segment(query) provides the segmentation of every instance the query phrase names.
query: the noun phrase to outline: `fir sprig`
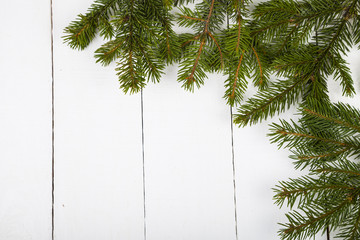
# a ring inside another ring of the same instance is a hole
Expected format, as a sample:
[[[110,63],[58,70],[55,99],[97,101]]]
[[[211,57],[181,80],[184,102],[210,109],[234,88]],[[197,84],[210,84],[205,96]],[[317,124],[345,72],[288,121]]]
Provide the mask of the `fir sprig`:
[[[221,26],[225,18],[226,8],[221,2],[214,0],[209,1],[203,1],[200,3],[196,4],[195,9],[193,10],[186,7],[180,8],[180,12],[178,15],[178,21],[179,25],[193,29],[194,33],[183,35],[182,39],[184,40],[181,44],[183,48],[183,54],[180,63],[180,68],[178,77],[178,81],[183,83],[182,86],[188,90],[193,90],[195,85],[199,87],[203,84],[206,76],[205,72],[210,70],[214,72],[214,66],[221,69],[224,65],[224,59],[221,47],[218,39],[217,32],[221,31]],[[215,59],[211,59],[209,64],[209,56],[215,57]],[[217,65],[212,63],[217,62]],[[211,54],[215,52],[217,54]]]
[[[107,39],[113,37],[114,32],[112,27],[110,23],[111,17],[117,9],[119,4],[122,4],[123,0],[97,0],[91,6],[86,14],[79,14],[76,20],[70,23],[70,25],[64,29],[65,34],[64,38],[64,42],[68,43],[71,48],[82,50],[87,47],[94,38],[98,30],[100,30],[100,34]]]
[[[226,61],[224,74],[228,76],[225,85],[226,91],[224,97],[231,106],[239,105],[241,102],[248,85],[248,80],[252,79],[254,86],[258,87],[261,90],[265,89],[269,86],[270,70],[270,63],[265,51],[265,46],[255,38],[251,36],[252,27],[249,21],[249,1],[230,1],[228,4],[228,15],[231,22],[223,35],[225,37],[222,39],[223,47],[227,61]]]
[[[300,107],[301,118],[298,123],[282,121],[278,124],[272,124],[272,141],[288,148],[293,152],[292,158],[296,160],[294,165],[298,168],[310,167],[310,174],[300,178],[280,182],[275,189],[275,201],[280,207],[285,203],[293,210],[286,215],[288,221],[279,232],[282,239],[307,239],[325,231],[337,232],[336,237],[343,239],[354,240],[359,238],[360,229],[359,220],[360,190],[360,164],[349,159],[349,157],[360,159],[360,111],[346,104],[332,104],[327,101],[320,101],[310,98]]]
[[[342,239],[353,240],[358,239],[360,230],[359,220],[360,188],[360,165],[349,161],[337,161],[312,170],[309,176],[282,182],[275,188],[276,195],[275,196],[276,204],[281,206],[286,202],[290,208],[297,208],[287,214],[288,223],[282,224],[283,228],[279,232],[281,239],[307,239],[313,237],[319,233],[324,233],[324,229],[329,227],[330,231],[337,231],[336,237]]]
[[[93,4],[85,15],[79,15],[78,19],[72,22],[65,30],[64,40],[70,47],[81,50],[89,45],[99,31],[101,36],[108,41],[95,51],[95,55],[97,62],[107,65],[115,61],[117,65],[117,74],[119,78],[120,86],[124,92],[135,93],[145,86],[148,81],[159,82],[165,65],[175,61],[180,53],[179,50],[177,36],[173,30],[173,17],[170,12],[172,2],[160,0],[142,1],[144,0],[131,0],[127,1],[119,0],[98,0]]]
[[[319,163],[330,161],[334,159],[343,159],[351,156],[360,158],[360,111],[346,104],[339,103],[335,104],[331,104],[326,101],[319,101],[315,99],[309,99],[300,109],[302,116],[300,123],[281,121],[280,124],[271,124],[272,142],[276,142],[280,147],[284,146],[292,150],[295,155],[293,157],[296,161],[296,166],[302,168]]]
[[[241,125],[253,124],[286,110],[292,105],[309,96],[319,98],[327,97],[327,79],[334,71],[336,79],[340,80],[344,95],[354,95],[354,89],[353,84],[346,61],[341,56],[349,51],[349,47],[354,45],[352,39],[356,34],[352,32],[355,17],[358,13],[357,0],[348,1],[312,0],[300,2],[281,0],[272,0],[259,5],[253,13],[258,25],[252,33],[258,36],[258,38],[273,45],[277,56],[271,57],[273,61],[273,69],[279,77],[284,77],[288,79],[278,81],[275,85],[264,92],[260,92],[241,106],[235,118],[235,122]],[[295,38],[296,34],[304,34],[305,38]],[[312,32],[315,27],[317,35]],[[310,43],[303,44],[306,40]]]

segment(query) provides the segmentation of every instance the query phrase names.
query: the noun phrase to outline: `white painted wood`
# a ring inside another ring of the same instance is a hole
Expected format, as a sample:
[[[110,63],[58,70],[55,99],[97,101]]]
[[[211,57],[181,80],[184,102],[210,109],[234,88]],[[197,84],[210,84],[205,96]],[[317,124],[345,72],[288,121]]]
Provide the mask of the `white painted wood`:
[[[119,84],[114,69],[115,65],[105,68],[94,62],[93,53],[103,42],[98,38],[85,51],[79,52],[71,49],[62,43],[63,28],[80,13],[85,13],[93,0],[72,1],[68,0],[56,0],[54,4],[55,43],[55,105],[56,109],[55,114],[55,159],[56,163],[55,184],[55,240],[97,240],[101,239],[112,240],[118,239],[135,240],[142,239],[143,233],[142,158],[140,95],[125,96],[119,88]]]
[[[230,240],[235,239],[235,230],[231,158],[231,145],[230,110],[222,98],[223,94],[223,78],[213,75],[200,90],[193,93],[185,92],[176,80],[176,68],[172,67],[167,70],[167,74],[163,79],[160,84],[147,86],[144,91],[145,149],[147,225],[148,240],[178,240],[182,239],[191,240],[205,239],[210,240],[226,239]]]
[[[277,232],[279,228],[278,222],[285,221],[284,210],[279,210],[272,199],[274,194],[271,188],[275,187],[279,180],[284,180],[290,177],[295,177],[300,175],[294,170],[290,159],[288,158],[289,152],[283,149],[278,150],[276,144],[270,144],[269,138],[265,135],[270,132],[267,125],[278,119],[273,119],[257,125],[243,128],[234,127],[234,145],[236,169],[237,205],[238,227],[239,239],[256,240],[260,239],[275,240],[279,239]],[[287,114],[287,120],[290,114]]]
[[[20,1],[5,1],[0,9],[0,20],[3,24],[0,29],[0,117],[0,239],[9,240],[28,240],[32,239],[47,240],[51,238],[51,68],[50,41],[51,37],[50,18],[50,3],[46,0]]]

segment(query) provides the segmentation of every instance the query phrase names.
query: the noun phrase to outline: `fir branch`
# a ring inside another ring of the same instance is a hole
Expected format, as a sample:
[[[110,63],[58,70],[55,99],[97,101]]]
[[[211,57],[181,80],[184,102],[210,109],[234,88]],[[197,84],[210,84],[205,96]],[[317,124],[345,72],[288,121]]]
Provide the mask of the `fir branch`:
[[[323,227],[327,221],[326,220],[343,209],[347,207],[351,203],[347,200],[344,200],[337,206],[317,216],[308,215],[310,216],[306,219],[307,218],[298,219],[301,221],[297,221],[299,214],[294,212],[292,215],[286,215],[291,223],[285,225],[286,229],[281,229],[279,232],[281,239],[304,239],[310,237],[314,235],[313,230],[311,227],[312,225],[316,229]],[[311,209],[307,209],[311,213]],[[317,224],[321,224],[320,226],[316,226]]]
[[[332,135],[325,136],[324,133],[322,137],[318,135],[321,135],[321,131],[315,130],[316,135],[311,133],[308,129],[303,126],[300,126],[293,122],[289,123],[285,121],[281,120],[279,124],[274,123],[270,125],[272,133],[268,135],[271,136],[271,142],[277,142],[280,148],[285,144],[285,148],[291,148],[296,147],[301,143],[314,145],[313,141],[316,141],[318,145],[320,142],[332,145],[325,145],[329,148],[328,151],[332,149],[331,147],[338,148],[349,148],[346,150],[355,152],[359,151],[360,147],[359,141],[355,138],[344,138],[334,139],[330,138]],[[331,130],[331,128],[326,128],[322,131]],[[305,145],[301,145],[300,147],[305,147]]]
[[[258,65],[260,74],[260,78],[259,82],[256,83],[256,87],[257,85],[262,86],[263,86],[264,83],[263,78],[263,71],[262,67],[261,62],[257,53],[255,49],[253,48],[255,47],[251,47],[252,50],[255,55]]]
[[[224,67],[224,63],[222,51],[218,42],[213,35],[209,32],[208,33],[208,34],[212,40],[213,40],[216,45],[220,55],[221,67],[222,68]]]
[[[224,97],[227,101],[227,102],[230,106],[234,106],[236,104],[240,103],[243,98],[243,95],[246,89],[247,85],[247,80],[246,80],[249,75],[249,74],[246,70],[247,67],[245,61],[244,63],[245,50],[243,50],[242,53],[238,59],[235,59],[231,62],[235,65],[236,63],[236,70],[234,73],[231,66],[231,70],[227,69],[226,73],[228,74],[228,77],[225,83],[226,92],[225,93]]]
[[[325,38],[321,38],[321,45],[317,52],[317,56],[314,61],[315,64],[311,65],[302,65],[298,63],[304,63],[304,60],[294,62],[293,57],[292,60],[285,69],[279,72],[286,73],[291,78],[299,73],[303,74],[297,82],[293,85],[283,88],[283,92],[278,91],[280,83],[276,84],[276,90],[272,87],[266,91],[270,93],[265,94],[261,92],[253,98],[252,98],[238,110],[241,113],[236,115],[235,122],[244,126],[249,123],[252,124],[267,118],[268,116],[272,117],[277,112],[281,112],[285,110],[285,106],[289,107],[291,105],[298,102],[296,98],[283,97],[290,93],[293,94],[292,90],[301,83],[306,84],[308,80],[313,80],[309,86],[308,90],[303,96],[307,97],[311,95],[319,99],[327,95],[326,80],[321,77],[324,74],[331,74],[327,71],[328,53],[335,50],[339,49],[338,45],[338,41],[342,41],[347,32],[348,31],[344,31],[349,18],[345,17],[335,27],[336,31],[331,37],[331,39]],[[313,58],[310,56],[305,58],[310,64]],[[353,1],[349,8],[353,8],[356,1]],[[317,48],[310,45],[308,50]],[[325,33],[323,29],[320,34],[325,35]],[[289,71],[289,66],[293,66],[293,69]],[[277,69],[279,70],[279,64]]]
[[[219,24],[222,20],[215,19],[213,22],[212,17],[216,6],[221,18],[224,10],[220,3],[215,4],[216,0],[211,0],[210,5],[207,5],[206,1],[197,5],[195,13],[187,8],[179,9],[184,13],[179,15],[179,25],[181,26],[192,27],[198,30],[196,34],[194,34],[192,38],[182,43],[182,46],[185,47],[185,51],[189,49],[186,48],[191,42],[200,41],[195,55],[193,52],[183,53],[183,58],[180,64],[180,68],[178,78],[178,82],[183,82],[182,86],[187,90],[194,90],[194,83],[198,87],[203,84],[203,81],[206,75],[205,75],[204,71],[214,71],[212,64],[208,64],[208,62],[205,58],[202,60],[202,55],[207,55],[211,56],[210,52],[211,50],[211,42],[213,42],[218,50],[221,68],[223,68],[224,64],[223,56],[221,46],[216,39],[210,25],[216,29]],[[201,14],[205,17],[200,17]],[[195,48],[191,48],[192,51]],[[194,60],[194,55],[196,56]]]
[[[197,40],[201,37],[202,34],[201,33],[194,36],[189,40],[188,40],[181,45],[181,47],[184,47],[190,43]]]
[[[186,81],[186,88],[188,88],[187,86],[191,86],[193,82],[195,82],[194,76],[197,66],[198,65],[201,54],[206,40],[207,39],[203,37],[198,51],[197,56],[194,62],[190,75],[187,78],[186,76],[187,83]]]
[[[112,40],[106,43],[101,47],[95,51],[95,58],[97,58],[96,62],[100,62],[101,63],[105,66],[109,65],[112,62],[118,58],[121,54],[122,49],[122,45],[128,40],[128,37],[119,37],[114,40]]]
[[[360,210],[358,207],[357,216],[354,223],[353,223],[351,228],[350,231],[350,235],[347,239],[345,236],[345,239],[354,240],[358,239],[360,235]]]
[[[314,117],[323,119],[333,123],[339,124],[339,125],[350,128],[360,133],[360,126],[357,126],[334,117],[327,116],[318,112],[315,111],[315,110],[305,107],[301,110],[305,113],[303,114],[308,114],[314,116]]]
[[[235,97],[235,91],[237,87],[237,81],[239,76],[239,72],[241,65],[245,50],[243,50],[243,51],[240,58],[238,62],[238,64],[235,76],[234,81],[232,88],[232,93],[231,91],[230,99],[233,101]]]
[[[339,173],[343,174],[356,176],[360,176],[360,172],[352,170],[336,168],[334,167],[326,167],[324,168],[313,170],[319,173]],[[353,189],[352,187],[351,189]]]
[[[311,155],[298,155],[297,158],[298,159],[302,161],[307,160],[321,159],[331,157],[337,157],[341,155],[343,153],[349,150],[351,148],[344,148],[336,152],[326,153],[327,154]]]
[[[76,49],[83,50],[88,46],[95,36],[98,29],[102,23],[101,34],[107,38],[112,38],[112,28],[107,24],[103,24],[108,22],[110,18],[110,14],[114,12],[117,8],[118,4],[122,3],[122,0],[97,0],[89,9],[87,14],[83,15],[79,14],[77,19],[69,24],[70,25],[63,30],[66,35],[63,36],[64,42],[68,44],[71,48]]]
[[[272,125],[271,141],[290,149],[295,160],[295,167],[310,167],[310,175],[282,182],[276,188],[275,202],[280,205],[286,202],[292,209],[296,203],[298,210],[290,210],[285,228],[281,230],[281,238],[289,240],[309,238],[320,232],[338,231],[337,237],[347,240],[360,238],[360,165],[347,159],[349,157],[360,158],[360,111],[346,104],[330,104],[326,79],[332,74],[340,81],[344,95],[351,95],[355,93],[351,72],[342,56],[348,52],[350,47],[360,43],[360,2],[356,0],[272,0],[259,4],[253,12],[253,20],[249,21],[249,0],[201,0],[193,9],[182,7],[194,0],[96,0],[87,13],[80,16],[65,29],[65,41],[71,48],[84,49],[98,33],[107,40],[95,53],[96,60],[105,66],[116,60],[120,86],[126,92],[134,93],[139,91],[150,81],[159,82],[166,63],[180,62],[178,79],[186,90],[193,90],[195,86],[200,87],[209,72],[221,72],[227,75],[224,98],[231,106],[241,104],[249,79],[261,90],[240,107],[234,122],[243,126],[256,123],[283,111],[302,100],[300,111],[302,117],[298,123],[282,121]],[[173,16],[170,12],[174,6],[181,6],[177,21],[179,25],[191,28],[193,33],[177,34],[173,31]],[[269,84],[270,71],[283,79]],[[228,18],[228,27],[224,29],[225,14]]]
[[[329,102],[308,98],[300,108],[303,117],[299,121],[299,125],[292,121],[291,123],[281,120],[279,124],[272,124],[272,141],[278,143],[280,147],[286,144],[295,155],[295,159],[299,160],[298,166],[310,166],[310,174],[303,177],[281,182],[275,189],[275,203],[281,206],[286,202],[291,209],[296,205],[299,210],[293,210],[287,215],[288,222],[280,225],[286,227],[280,230],[280,238],[290,240],[298,239],[303,240],[312,237],[319,233],[337,231],[336,237],[343,239],[357,239],[359,231],[359,219],[358,214],[360,202],[360,164],[346,159],[347,156],[355,155],[355,159],[360,159],[359,127],[358,120],[350,120],[358,117],[360,111],[343,104],[333,104]]]
[[[342,194],[355,190],[355,187],[347,185],[346,183],[336,182],[329,183],[325,182],[320,178],[314,178],[309,176],[305,176],[297,179],[291,179],[287,181],[283,181],[278,184],[274,190],[276,194],[274,197],[275,202],[278,206],[282,207],[285,202],[287,202],[287,206],[292,210],[295,206],[298,208],[304,207],[310,203],[316,201],[326,195],[332,195],[330,194],[338,195],[339,191]]]
[[[266,120],[268,116],[272,117],[276,112],[282,112],[288,107],[298,101],[298,100],[302,94],[302,86],[304,83],[306,78],[298,77],[285,81],[279,81],[271,86],[267,91],[259,92],[255,97],[250,99],[238,109],[239,114],[235,114],[234,123],[238,124],[241,126],[245,126],[248,124],[254,124],[262,120]]]
[[[238,20],[237,25],[238,23],[237,32],[237,42],[235,51],[238,52],[239,50],[241,37],[242,23],[242,18],[240,10],[239,11],[238,16]]]
[[[334,17],[336,14],[340,14],[343,10],[343,6],[337,2],[332,1],[333,4],[323,3],[313,0],[300,2],[281,0],[272,0],[259,4],[253,13],[253,15],[258,23],[256,28],[252,34],[261,34],[265,35],[265,39],[269,41],[282,35],[281,32],[286,32],[286,29],[293,24],[300,27],[311,23],[311,26],[317,28],[316,24],[318,25],[323,24],[330,18]]]
[[[350,73],[350,69],[348,67],[346,62],[342,57],[337,54],[337,56],[333,55],[332,60],[334,61],[332,61],[334,68],[334,73],[335,71],[334,77],[335,81],[340,79],[340,83],[343,89],[343,95],[348,96],[352,96],[355,94],[354,83]]]
[[[300,109],[303,115],[303,119],[305,119],[301,121],[306,121],[307,124],[311,124],[312,127],[318,129],[319,132],[322,129],[334,129],[344,138],[346,137],[355,138],[360,135],[360,112],[356,109],[348,105],[339,103],[333,104],[328,103],[319,101],[314,99],[307,99],[307,104],[302,106]]]
[[[295,24],[295,26],[291,28],[293,29],[287,34],[287,35],[283,41],[283,42],[280,47],[277,53],[279,54],[283,51],[285,47],[291,40],[293,35],[297,33],[295,32],[298,31],[299,25],[300,24]],[[305,30],[304,33],[302,34],[305,34]]]
[[[355,147],[354,146],[344,142],[335,141],[331,139],[327,139],[319,137],[312,135],[299,132],[294,132],[288,131],[285,129],[278,129],[276,133],[281,135],[284,137],[289,137],[287,136],[301,138],[306,138],[318,140],[323,142],[332,143],[336,145],[342,146],[353,147]]]

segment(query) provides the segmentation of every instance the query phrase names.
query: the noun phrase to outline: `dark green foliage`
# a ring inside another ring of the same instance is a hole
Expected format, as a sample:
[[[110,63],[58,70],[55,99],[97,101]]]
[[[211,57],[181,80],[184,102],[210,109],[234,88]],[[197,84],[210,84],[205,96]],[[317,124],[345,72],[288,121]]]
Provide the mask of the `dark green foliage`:
[[[285,201],[290,208],[296,208],[286,215],[288,223],[282,225],[280,232],[281,239],[308,239],[315,236],[318,233],[324,233],[327,228],[331,231],[337,231],[336,237],[341,239],[348,240],[360,239],[360,200],[359,196],[360,192],[360,165],[349,161],[343,161],[341,162],[334,162],[326,164],[311,171],[310,175],[296,179],[292,179],[286,182],[281,182],[275,190],[277,194],[275,197],[277,205],[282,205]]]
[[[272,141],[278,143],[279,147],[284,146],[291,149],[294,154],[293,158],[296,159],[296,166],[302,168],[308,166],[312,166],[314,163],[319,164],[323,162],[327,162],[333,159],[342,159],[350,156],[360,158],[360,111],[342,103],[332,104],[326,101],[320,101],[313,99],[308,99],[307,103],[302,105],[300,109],[302,117],[298,123],[281,121],[281,124],[273,124],[272,127],[273,136]]]
[[[360,111],[348,105],[340,103],[332,104],[327,101],[320,101],[310,98],[301,106],[300,110],[302,117],[298,123],[282,121],[278,124],[273,124],[271,130],[272,141],[288,148],[292,151],[296,167],[301,168],[310,167],[310,174],[307,176],[282,182],[275,188],[276,194],[275,199],[277,204],[281,206],[285,203],[293,210],[287,214],[288,223],[282,224],[283,228],[280,232],[281,239],[307,239],[314,236],[318,233],[324,233],[327,228],[331,231],[336,231],[339,239],[360,239],[360,164],[349,159],[360,159]]]
[[[65,33],[68,34],[64,36],[64,41],[69,44],[69,46],[73,48],[82,50],[89,45],[95,36],[98,30],[100,30],[100,34],[105,38],[109,38],[113,37],[114,32],[112,27],[110,23],[110,16],[113,15],[117,8],[117,6],[123,2],[122,0],[97,0],[90,8],[85,15],[79,14],[77,19],[75,21],[71,22],[69,26],[65,28]]]
[[[298,103],[308,96],[322,98],[327,96],[327,78],[333,74],[342,86],[344,95],[352,96],[355,91],[349,68],[343,57],[352,46],[359,44],[360,40],[359,27],[359,0],[270,0],[257,5],[253,12],[249,12],[250,0],[244,0],[143,0],[97,0],[84,15],[80,14],[65,30],[64,40],[73,48],[82,50],[91,42],[98,32],[107,42],[96,51],[97,62],[107,65],[114,61],[118,64],[117,68],[121,87],[126,92],[138,92],[148,81],[159,82],[165,65],[178,62],[180,66],[178,80],[186,90],[190,90],[203,85],[208,73],[218,72],[226,75],[224,99],[232,106],[240,105],[250,79],[259,90],[258,94],[240,106],[234,121],[240,125],[253,124],[286,110],[292,105]],[[176,20],[181,27],[189,28],[190,32],[178,34],[172,29]],[[280,78],[273,83],[269,81],[271,73]],[[189,8],[187,4],[196,2],[195,7]]]
[[[86,15],[81,15],[65,29],[65,40],[72,48],[79,49],[84,49],[93,39],[97,31],[108,41],[97,50],[95,56],[100,63],[107,65],[114,61],[118,65],[116,69],[118,74],[121,88],[126,92],[134,93],[139,91],[150,80],[157,83],[160,80],[165,64],[173,62],[179,54],[179,50],[177,36],[172,29],[173,24],[172,21],[173,16],[169,12],[172,2],[159,0],[146,1],[134,0],[125,1],[121,0],[99,0],[91,7]]]
[[[351,96],[355,93],[354,85],[349,68],[343,57],[356,42],[357,28],[356,18],[359,8],[359,1],[341,1],[311,0],[299,2],[279,0],[264,3],[257,8],[254,13],[260,23],[254,33],[271,45],[278,56],[273,57],[272,64],[276,76],[283,79],[278,82],[294,81],[290,87],[271,87],[264,93],[260,93],[242,106],[236,120],[241,124],[254,123],[285,110],[297,102],[302,102],[300,110],[302,117],[298,122],[290,121],[272,125],[272,141],[291,150],[296,169],[310,168],[310,174],[304,177],[282,182],[277,186],[275,200],[281,206],[286,202],[291,211],[286,216],[288,221],[279,232],[281,239],[308,239],[320,233],[327,234],[329,240],[329,232],[336,232],[335,237],[342,239],[360,239],[360,204],[359,200],[360,186],[360,164],[349,159],[360,159],[360,112],[348,105],[340,104],[331,104],[328,97],[327,80],[331,75],[341,84],[344,95]]]
[[[227,28],[224,32],[222,41],[224,55],[226,56],[224,72],[228,77],[225,83],[226,91],[224,97],[229,105],[234,106],[240,104],[248,85],[248,79],[252,79],[255,86],[262,90],[267,88],[269,84],[270,64],[269,60],[265,53],[268,49],[255,37],[252,37],[252,27],[250,22],[249,24],[249,13],[248,9],[250,1],[233,1],[235,0],[227,2],[228,10],[228,17],[230,20]]]
[[[180,8],[180,12],[178,16],[178,25],[193,29],[194,33],[188,34],[183,34],[181,38],[182,54],[180,62],[180,68],[178,77],[178,81],[183,83],[183,87],[189,90],[193,90],[194,86],[200,87],[203,83],[206,76],[205,71],[209,70],[213,71],[218,69],[222,69],[224,64],[224,58],[217,35],[216,33],[221,31],[221,26],[225,20],[226,10],[226,5],[221,4],[219,1],[212,0],[210,1],[206,1],[196,4],[194,11],[186,7]]]
[[[81,15],[66,28],[64,39],[72,48],[83,50],[94,38],[98,32],[107,41],[94,53],[98,63],[108,65],[113,62],[117,62],[117,68],[121,88],[126,92],[134,93],[139,91],[149,81],[158,82],[163,72],[165,65],[178,62],[180,67],[178,75],[178,80],[187,91],[203,85],[207,74],[215,72],[226,74],[228,77],[225,83],[225,93],[224,97],[231,106],[240,104],[248,84],[248,79],[252,79],[255,86],[262,90],[268,88],[271,64],[270,59],[266,52],[266,46],[256,36],[252,37],[251,31],[252,27],[249,21],[248,0],[208,0],[198,1],[194,8],[188,8],[185,4],[194,3],[194,0],[97,0],[85,15]],[[173,27],[175,21],[182,27],[188,28],[191,32],[178,34],[174,32]],[[173,17],[174,6],[178,13]]]
[[[358,28],[356,20],[358,16],[359,4],[357,0],[348,1],[320,0],[295,1],[285,0],[271,0],[258,5],[253,13],[256,23],[252,34],[257,36],[262,42],[267,43],[272,47],[273,51],[269,53],[269,57],[272,61],[272,71],[281,79],[273,86],[263,92],[259,92],[255,97],[250,99],[239,108],[239,113],[236,118],[236,122],[242,125],[255,123],[275,114],[284,111],[292,105],[299,102],[309,96],[319,99],[327,96],[327,79],[334,73],[336,78],[343,87],[343,94],[350,96],[355,92],[349,69],[343,55],[349,51],[349,47],[353,46],[358,43],[353,41],[359,33],[352,30]],[[304,86],[310,89],[304,90]]]

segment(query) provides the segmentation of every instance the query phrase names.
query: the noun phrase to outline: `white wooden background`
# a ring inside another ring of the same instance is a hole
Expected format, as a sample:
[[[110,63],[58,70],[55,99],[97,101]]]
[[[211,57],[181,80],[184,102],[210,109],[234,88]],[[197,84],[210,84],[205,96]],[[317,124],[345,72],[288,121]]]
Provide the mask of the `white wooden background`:
[[[176,67],[170,67],[160,84],[147,86],[142,95],[124,95],[119,88],[113,65],[105,68],[94,62],[93,53],[103,42],[98,38],[84,52],[77,52],[64,45],[62,40],[63,30],[78,13],[85,12],[93,0],[53,0],[55,108],[55,224],[54,232],[56,240],[144,240],[181,240],[256,240],[260,239],[273,240],[277,239],[278,222],[285,220],[284,211],[273,204],[271,188],[280,180],[300,175],[293,168],[287,152],[270,143],[267,137],[269,121],[255,126],[240,129],[235,127],[232,135],[230,110],[223,100],[223,77],[212,75],[203,88],[193,93],[185,92],[176,81]],[[0,11],[1,26],[0,32],[0,240],[50,240],[52,233],[52,115],[51,9],[50,0],[12,1],[3,2]],[[360,88],[359,53],[354,50],[350,55],[357,92]],[[332,82],[332,96],[334,100],[342,99],[339,85]],[[236,207],[234,203],[233,159],[235,163]],[[360,106],[358,96],[347,101]],[[145,171],[145,185],[143,185],[143,167]]]

